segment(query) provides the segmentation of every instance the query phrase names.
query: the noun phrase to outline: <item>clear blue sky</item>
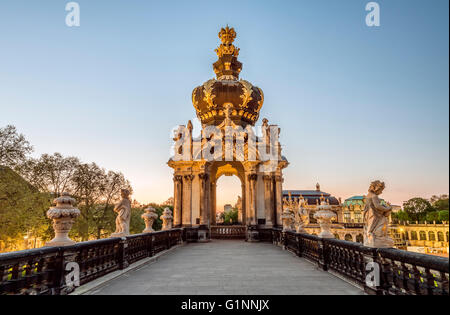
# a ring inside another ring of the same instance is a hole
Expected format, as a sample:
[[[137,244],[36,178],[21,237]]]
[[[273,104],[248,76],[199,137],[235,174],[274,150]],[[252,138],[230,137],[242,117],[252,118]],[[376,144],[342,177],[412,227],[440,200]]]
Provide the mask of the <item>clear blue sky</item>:
[[[284,154],[291,163],[285,174],[284,189],[311,189],[320,181],[323,190],[344,198],[365,193],[371,179],[386,180],[387,188],[383,197],[396,204],[415,196],[428,196],[448,192],[449,170],[449,25],[447,0],[420,1],[402,0],[378,1],[381,7],[381,27],[375,29],[365,26],[365,1],[356,0],[336,1],[241,1],[129,1],[81,0],[81,27],[71,29],[65,25],[65,0],[30,1],[5,0],[0,3],[0,125],[13,124],[33,143],[36,155],[56,152],[77,156],[87,162],[94,161],[107,169],[121,170],[132,182],[137,200],[162,202],[171,195],[173,187],[171,169],[166,165],[169,155],[171,128],[196,117],[191,101],[191,89],[214,76],[211,65],[217,59],[213,50],[220,44],[216,33],[228,23],[239,33],[235,44],[242,49],[239,58],[244,65],[241,77],[264,89],[265,101],[260,118],[267,117],[271,123],[280,125]]]

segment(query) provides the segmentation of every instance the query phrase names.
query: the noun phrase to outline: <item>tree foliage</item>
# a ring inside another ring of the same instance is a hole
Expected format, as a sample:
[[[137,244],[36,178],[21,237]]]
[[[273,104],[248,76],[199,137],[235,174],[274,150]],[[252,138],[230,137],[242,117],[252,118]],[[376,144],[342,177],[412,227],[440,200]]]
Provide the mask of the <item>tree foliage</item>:
[[[238,221],[238,210],[237,208],[233,208],[233,209],[224,213],[224,224],[236,224]]]
[[[51,203],[51,197],[49,194],[40,192],[20,177],[19,175],[9,168],[0,166],[0,252],[6,249],[12,250],[17,249],[17,244],[22,243],[25,237],[38,237],[42,239],[48,239],[51,234],[51,225],[45,214]]]
[[[405,202],[403,206],[404,210],[412,221],[425,221],[426,219],[427,214],[434,211],[434,209],[430,203],[430,202],[425,199],[421,198],[413,198]]]
[[[17,165],[25,161],[29,153],[33,152],[33,149],[29,142],[25,139],[24,135],[18,133],[14,126],[9,125],[4,128],[0,128],[0,166],[7,166],[13,168]]]

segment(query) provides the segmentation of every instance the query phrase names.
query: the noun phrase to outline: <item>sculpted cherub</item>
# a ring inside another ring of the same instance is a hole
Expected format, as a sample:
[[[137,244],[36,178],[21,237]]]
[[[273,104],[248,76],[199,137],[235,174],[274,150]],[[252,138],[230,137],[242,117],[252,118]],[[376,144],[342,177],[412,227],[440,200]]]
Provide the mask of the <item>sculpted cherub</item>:
[[[130,191],[126,189],[121,189],[121,195],[122,199],[115,207],[113,211],[117,213],[116,222],[116,231],[112,235],[113,237],[117,237],[129,235],[129,229],[131,213],[131,202],[129,198]]]
[[[384,191],[385,184],[379,180],[372,182],[369,188],[369,192],[365,199],[365,207],[363,215],[364,217],[364,245],[371,247],[381,248],[386,247],[393,247],[393,242],[388,233],[388,228],[389,218],[392,208],[389,204],[385,205],[382,204],[378,196]]]

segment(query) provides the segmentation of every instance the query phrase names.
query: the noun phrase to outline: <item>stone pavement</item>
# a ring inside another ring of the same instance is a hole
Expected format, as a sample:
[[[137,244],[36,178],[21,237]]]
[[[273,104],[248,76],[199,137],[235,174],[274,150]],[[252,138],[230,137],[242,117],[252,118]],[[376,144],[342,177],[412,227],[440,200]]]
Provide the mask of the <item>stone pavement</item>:
[[[175,295],[268,295],[272,294],[281,295],[299,295],[303,294],[324,295],[332,294],[343,295],[352,295],[363,294],[363,291],[328,273],[320,270],[306,260],[299,258],[275,245],[264,243],[249,243],[242,241],[223,241],[215,240],[209,243],[196,243],[183,246],[164,256],[155,262],[145,265],[138,269],[124,274],[100,287],[87,292],[86,294],[107,295],[113,294],[126,295],[148,295],[152,294]]]

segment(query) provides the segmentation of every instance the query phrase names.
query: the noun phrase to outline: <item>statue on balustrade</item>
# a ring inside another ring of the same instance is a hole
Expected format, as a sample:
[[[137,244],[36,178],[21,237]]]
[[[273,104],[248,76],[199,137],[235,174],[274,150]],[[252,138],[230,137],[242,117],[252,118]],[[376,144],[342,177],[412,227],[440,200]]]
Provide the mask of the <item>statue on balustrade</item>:
[[[131,202],[129,198],[130,191],[126,189],[121,189],[121,195],[122,199],[115,207],[113,211],[117,213],[116,222],[116,231],[110,237],[122,237],[126,236],[130,234],[129,230],[131,214]]]
[[[309,224],[309,211],[307,207],[307,200],[302,197],[304,196],[300,196],[298,200],[295,215],[295,220],[296,232],[299,233],[307,233],[306,229],[305,231],[305,226]]]
[[[364,245],[367,246],[377,248],[388,248],[393,247],[394,243],[392,239],[389,235],[389,218],[392,208],[389,204],[383,206],[378,196],[383,192],[385,185],[383,182],[377,180],[371,183],[368,194],[365,199],[364,220]]]

